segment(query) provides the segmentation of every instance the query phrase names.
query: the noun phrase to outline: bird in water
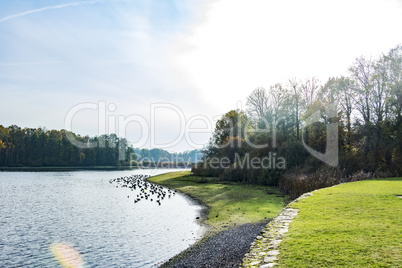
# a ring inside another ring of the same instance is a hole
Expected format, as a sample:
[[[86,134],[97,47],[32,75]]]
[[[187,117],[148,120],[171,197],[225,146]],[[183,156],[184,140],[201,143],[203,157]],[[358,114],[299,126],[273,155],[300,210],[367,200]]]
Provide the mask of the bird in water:
[[[117,183],[116,188],[128,188],[132,191],[136,191],[136,199],[134,199],[134,203],[137,203],[142,200],[147,200],[151,201],[151,202],[155,200],[160,206],[162,201],[166,197],[170,198],[169,199],[175,195],[177,191],[169,188],[165,188],[159,185],[148,182],[146,179],[150,177],[149,175],[139,174],[135,174],[135,175],[120,177],[113,179],[109,180],[110,184]],[[127,198],[131,197],[128,194]]]

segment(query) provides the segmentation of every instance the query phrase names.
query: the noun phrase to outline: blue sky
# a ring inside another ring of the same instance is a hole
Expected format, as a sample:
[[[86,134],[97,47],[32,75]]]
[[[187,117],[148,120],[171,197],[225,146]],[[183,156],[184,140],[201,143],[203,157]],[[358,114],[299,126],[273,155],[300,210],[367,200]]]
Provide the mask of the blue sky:
[[[402,42],[402,1],[395,0],[357,1],[270,1],[258,0],[242,1],[238,0],[148,1],[103,0],[97,1],[38,0],[32,1],[0,0],[0,92],[2,99],[0,110],[0,124],[7,126],[14,124],[24,127],[45,127],[49,129],[65,129],[65,118],[71,108],[81,103],[99,104],[100,100],[117,107],[113,111],[107,110],[107,132],[114,129],[113,117],[136,115],[143,117],[151,128],[153,122],[156,143],[165,145],[181,135],[180,128],[183,120],[176,109],[183,113],[185,122],[193,122],[192,127],[212,128],[194,116],[212,121],[217,116],[238,106],[255,87],[266,87],[294,76],[302,79],[314,75],[324,82],[328,77],[346,74],[348,66],[360,55],[375,57]],[[72,130],[81,134],[99,135],[98,112],[86,109],[74,117]],[[192,135],[196,141],[190,144],[183,139],[175,145],[168,146],[173,152],[193,148],[196,142],[200,148],[208,139],[209,133]],[[144,132],[134,121],[120,136],[125,136],[135,144]],[[151,121],[151,104],[166,103],[174,106],[160,109]],[[144,146],[150,146],[149,140]]]

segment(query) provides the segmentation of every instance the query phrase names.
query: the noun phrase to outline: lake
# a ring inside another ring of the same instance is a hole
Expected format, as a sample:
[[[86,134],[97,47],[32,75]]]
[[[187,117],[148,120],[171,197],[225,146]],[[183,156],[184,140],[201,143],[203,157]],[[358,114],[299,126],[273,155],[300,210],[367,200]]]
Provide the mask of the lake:
[[[66,243],[74,247],[85,261],[85,267],[155,267],[187,248],[201,238],[205,231],[196,218],[200,216],[203,207],[179,193],[163,200],[160,205],[154,201],[144,200],[134,204],[135,197],[140,193],[138,189],[132,191],[109,181],[116,178],[136,174],[147,174],[152,176],[177,170],[168,169],[164,170],[95,171],[51,172],[0,172],[0,267],[56,267],[60,266],[50,250],[51,245],[57,243]]]

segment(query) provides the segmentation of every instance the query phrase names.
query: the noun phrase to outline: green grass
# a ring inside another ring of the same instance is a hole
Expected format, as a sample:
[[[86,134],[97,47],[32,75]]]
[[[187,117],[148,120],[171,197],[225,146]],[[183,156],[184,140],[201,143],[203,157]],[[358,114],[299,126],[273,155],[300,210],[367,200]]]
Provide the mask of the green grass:
[[[176,189],[200,201],[209,208],[205,222],[208,225],[212,227],[213,231],[218,231],[236,226],[241,224],[262,222],[274,217],[284,208],[287,196],[283,196],[277,188],[264,186],[248,185],[218,181],[214,178],[203,178],[194,176],[190,176],[190,172],[173,172],[149,178],[149,181]]]
[[[343,184],[317,191],[311,197],[292,204],[291,206],[299,209],[299,214],[292,222],[287,236],[280,245],[280,257],[279,261],[280,267],[402,267],[402,199],[396,196],[402,195],[402,177],[393,179],[380,179]]]

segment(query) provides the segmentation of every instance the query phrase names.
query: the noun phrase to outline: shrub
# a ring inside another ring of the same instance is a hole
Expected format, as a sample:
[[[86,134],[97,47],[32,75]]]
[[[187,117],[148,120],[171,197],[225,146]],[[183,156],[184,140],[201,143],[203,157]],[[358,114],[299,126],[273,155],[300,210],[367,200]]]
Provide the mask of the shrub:
[[[219,177],[219,176],[222,171],[221,169],[217,169],[209,167],[209,165],[206,165],[202,162],[194,166],[193,166],[191,170],[192,172],[195,176],[208,177]]]
[[[348,177],[347,181],[349,182],[353,182],[358,181],[372,179],[374,176],[374,174],[369,172],[365,172],[362,170],[361,170],[357,172]]]
[[[372,179],[374,176],[374,174],[369,172],[359,171],[349,176],[345,176],[343,172],[339,168],[327,167],[327,166],[321,168],[315,172],[310,173],[307,169],[296,168],[291,171],[286,173],[282,175],[279,181],[279,186],[281,190],[290,195],[291,198],[294,199],[303,194],[314,190],[327,187],[346,182],[350,182],[364,180]]]

